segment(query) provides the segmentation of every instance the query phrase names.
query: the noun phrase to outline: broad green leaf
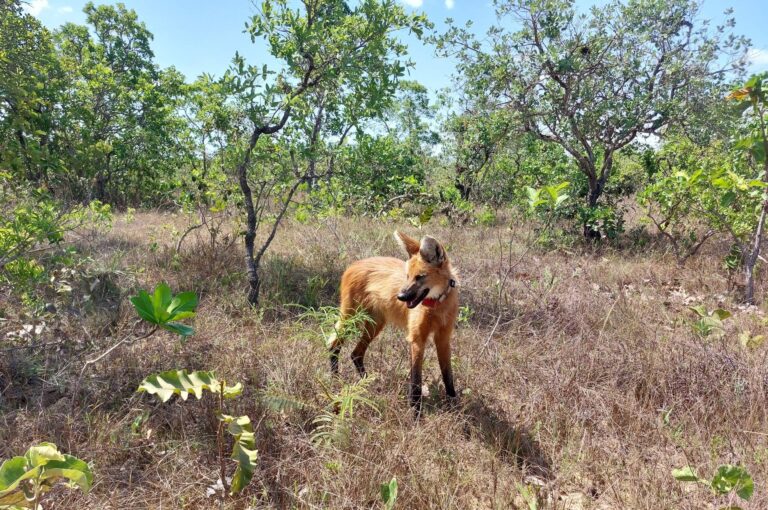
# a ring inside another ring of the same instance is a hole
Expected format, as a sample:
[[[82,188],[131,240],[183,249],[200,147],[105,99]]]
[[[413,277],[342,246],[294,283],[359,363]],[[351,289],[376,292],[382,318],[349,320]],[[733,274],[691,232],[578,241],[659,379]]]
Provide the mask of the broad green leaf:
[[[242,416],[235,418],[230,416],[226,416],[225,420],[228,424],[228,432],[234,437],[235,441],[233,447],[231,458],[236,461],[238,465],[233,476],[231,487],[231,494],[239,493],[251,481],[255,469],[258,456],[258,451],[256,450],[255,439],[251,423],[248,416]]]
[[[167,330],[180,335],[180,336],[185,337],[191,336],[194,332],[194,328],[191,326],[176,322],[168,322],[161,324],[161,327]]]
[[[380,488],[381,498],[383,503],[386,510],[392,510],[394,507],[397,499],[398,493],[398,485],[396,477],[393,477],[389,483],[385,483],[381,484]]]
[[[234,398],[242,394],[243,388],[242,383],[237,383],[236,385],[232,386],[225,384],[223,391],[223,398],[228,399]]]
[[[193,327],[179,323],[178,321],[195,315],[195,310],[198,304],[197,296],[192,292],[183,292],[174,297],[166,283],[160,283],[151,295],[142,289],[137,296],[132,297],[131,301],[141,318],[151,323],[158,325],[167,330],[185,337],[192,335],[194,331]]]
[[[737,196],[735,192],[733,191],[727,191],[722,197],[720,202],[722,207],[730,207],[736,200]]]
[[[64,460],[51,460],[44,466],[42,475],[43,479],[48,479],[65,478],[73,485],[79,487],[85,494],[89,491],[93,483],[93,476],[87,463],[73,456],[64,454]]]
[[[679,481],[690,482],[695,482],[699,481],[699,477],[695,475],[692,468],[689,466],[681,468],[672,470],[672,475],[675,479]]]
[[[706,307],[703,305],[699,305],[695,306],[689,307],[689,309],[695,312],[700,316],[703,317],[707,317],[708,313]]]
[[[735,490],[740,497],[745,500],[749,500],[754,492],[754,484],[752,478],[743,467],[731,465],[721,465],[718,469],[712,480],[711,485],[714,491],[720,494],[726,494]]]
[[[172,319],[177,320],[182,317],[178,316],[183,312],[187,313],[194,312],[198,304],[198,298],[194,292],[183,292],[176,295],[171,302],[168,308],[168,312],[171,316]]]
[[[220,385],[219,381],[214,376],[213,372],[199,371],[189,373],[185,370],[171,370],[164,372],[152,375],[144,379],[137,390],[139,392],[144,392],[157,395],[163,403],[167,401],[175,394],[179,394],[184,401],[191,394],[200,399],[204,390],[208,390],[215,393],[219,391]]]
[[[36,446],[30,447],[25,456],[27,460],[28,466],[32,468],[44,465],[53,460],[64,461],[64,455],[59,452],[55,444],[44,442]]]
[[[170,315],[168,309],[172,300],[172,296],[170,288],[164,281],[155,288],[154,294],[152,299],[153,303],[154,313],[159,324],[167,321]]]
[[[731,312],[728,311],[723,309],[718,308],[718,309],[713,310],[712,315],[722,321],[732,316]]]
[[[152,301],[148,293],[144,290],[140,290],[138,296],[131,297],[130,300],[134,306],[141,318],[151,323],[158,324],[157,320],[154,313],[154,309]]]
[[[18,456],[4,462],[0,467],[0,506],[15,505],[22,507],[29,507],[30,501],[25,493],[26,485],[21,482],[39,483],[38,488],[44,492],[48,490],[58,481],[63,480],[87,493],[92,486],[93,476],[87,463],[73,456],[60,453],[55,445],[51,443],[42,443],[30,448],[23,457]]]
[[[24,474],[27,463],[25,457],[21,456],[17,456],[5,461],[0,466],[0,491],[6,490],[14,481]]]

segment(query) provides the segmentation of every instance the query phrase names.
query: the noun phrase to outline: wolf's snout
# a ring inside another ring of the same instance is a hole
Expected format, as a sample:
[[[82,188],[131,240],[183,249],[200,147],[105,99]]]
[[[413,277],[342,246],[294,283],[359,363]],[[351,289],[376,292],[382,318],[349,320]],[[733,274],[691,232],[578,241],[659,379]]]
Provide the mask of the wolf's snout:
[[[416,296],[414,291],[401,291],[401,292],[397,294],[397,299],[404,302],[412,299]]]

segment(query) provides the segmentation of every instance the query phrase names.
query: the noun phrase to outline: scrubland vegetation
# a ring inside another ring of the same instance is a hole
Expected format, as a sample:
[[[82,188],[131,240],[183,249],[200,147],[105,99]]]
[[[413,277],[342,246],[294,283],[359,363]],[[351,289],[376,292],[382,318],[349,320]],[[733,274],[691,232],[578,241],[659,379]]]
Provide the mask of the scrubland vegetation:
[[[263,2],[246,27],[251,36],[282,65],[275,69],[236,56],[224,77],[204,75],[189,83],[176,70],[156,66],[147,29],[125,6],[86,6],[88,27],[69,24],[50,32],[13,0],[0,6],[0,459],[0,508],[283,508],[756,509],[768,507],[768,348],[763,244],[766,211],[766,75],[747,76],[743,54],[749,44],[726,19],[722,27],[703,24],[692,1],[615,1],[615,8],[583,12],[564,1],[498,1],[499,26],[486,36],[457,25],[437,34],[428,19],[389,1]],[[408,345],[403,333],[387,328],[368,351],[368,377],[359,380],[345,348],[339,380],[330,376],[326,341],[338,316],[338,281],[350,262],[377,254],[403,257],[391,235],[394,230],[439,238],[458,273],[461,305],[451,359],[459,398],[446,398],[433,348],[425,358],[424,412],[416,420],[407,403]],[[437,95],[404,77],[408,65],[404,33],[433,45],[439,55],[457,59],[457,88]]]

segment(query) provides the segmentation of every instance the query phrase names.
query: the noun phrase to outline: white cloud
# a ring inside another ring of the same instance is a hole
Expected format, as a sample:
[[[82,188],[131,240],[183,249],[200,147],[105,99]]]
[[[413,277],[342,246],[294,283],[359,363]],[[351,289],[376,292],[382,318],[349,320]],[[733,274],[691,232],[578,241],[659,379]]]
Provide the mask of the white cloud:
[[[453,9],[455,4],[455,0],[445,0],[445,7],[450,10],[451,9]]]
[[[49,4],[48,0],[31,0],[27,3],[22,4],[25,11],[36,17],[44,10],[49,8]]]
[[[423,3],[423,0],[399,0],[409,6],[416,8],[421,7]]]
[[[752,48],[747,52],[746,59],[750,65],[758,67],[763,67],[768,66],[768,49],[756,48]]]
[[[67,14],[73,12],[73,8],[70,6],[65,6],[58,8],[57,11],[60,14]]]

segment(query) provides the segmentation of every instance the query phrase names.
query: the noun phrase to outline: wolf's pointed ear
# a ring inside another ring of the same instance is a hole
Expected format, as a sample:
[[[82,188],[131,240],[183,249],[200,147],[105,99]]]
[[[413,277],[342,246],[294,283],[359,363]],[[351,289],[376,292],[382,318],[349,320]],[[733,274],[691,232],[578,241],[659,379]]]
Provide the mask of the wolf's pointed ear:
[[[421,257],[428,263],[435,266],[440,266],[445,259],[445,252],[441,245],[433,238],[429,236],[426,236],[422,238],[419,250]]]
[[[398,231],[394,231],[394,238],[404,251],[406,251],[409,257],[414,255],[419,252],[419,243],[414,239]]]

